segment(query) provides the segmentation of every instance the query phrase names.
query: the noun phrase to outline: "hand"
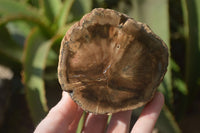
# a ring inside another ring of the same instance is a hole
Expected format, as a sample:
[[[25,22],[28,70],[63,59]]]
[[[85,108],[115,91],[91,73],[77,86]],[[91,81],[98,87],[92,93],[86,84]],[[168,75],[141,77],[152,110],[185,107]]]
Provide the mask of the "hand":
[[[77,126],[83,112],[84,111],[80,108],[79,108],[77,104],[73,102],[71,98],[68,93],[64,92],[62,98],[58,104],[50,110],[47,116],[41,122],[37,127],[35,131],[35,133],[75,133],[77,128]],[[150,133],[152,132],[163,105],[164,103],[164,98],[162,94],[162,93],[157,92],[151,102],[148,103],[144,108],[142,112],[131,131],[131,133]],[[107,132],[110,133],[125,133],[129,131],[129,126],[130,122],[131,114],[132,111],[125,111],[113,114],[110,123],[107,128]],[[104,133],[107,125],[107,120],[108,116],[106,115],[94,115],[91,113],[89,113],[86,118],[84,126],[82,130],[82,132],[87,133]]]

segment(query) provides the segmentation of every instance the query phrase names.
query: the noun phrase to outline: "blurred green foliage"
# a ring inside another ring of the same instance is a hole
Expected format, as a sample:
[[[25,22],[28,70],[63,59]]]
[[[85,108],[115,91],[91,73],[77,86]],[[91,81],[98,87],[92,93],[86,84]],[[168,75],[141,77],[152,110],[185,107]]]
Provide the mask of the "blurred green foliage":
[[[0,0],[0,64],[9,67],[13,71],[15,75],[22,78],[16,78],[16,82],[20,82],[22,86],[15,87],[17,92],[21,92],[25,95],[31,119],[35,125],[46,115],[50,107],[52,107],[58,100],[59,95],[54,95],[54,91],[59,90],[57,79],[57,67],[60,43],[62,38],[67,30],[72,24],[80,19],[84,14],[89,12],[94,8],[100,7],[113,9],[125,13],[139,21],[148,24],[156,34],[157,34],[165,41],[169,48],[170,55],[169,66],[163,82],[158,89],[165,95],[166,103],[162,111],[156,126],[161,133],[176,133],[181,132],[178,122],[185,117],[185,113],[199,92],[200,84],[200,71],[198,70],[200,67],[200,40],[200,2],[197,0],[180,0],[176,1],[170,0]],[[178,45],[172,45],[174,40],[183,39],[185,42]],[[180,13],[177,15],[172,11],[178,9]],[[183,50],[175,51],[177,47],[184,48]],[[48,85],[50,82],[53,89],[49,89]],[[181,58],[178,52],[181,52]]]

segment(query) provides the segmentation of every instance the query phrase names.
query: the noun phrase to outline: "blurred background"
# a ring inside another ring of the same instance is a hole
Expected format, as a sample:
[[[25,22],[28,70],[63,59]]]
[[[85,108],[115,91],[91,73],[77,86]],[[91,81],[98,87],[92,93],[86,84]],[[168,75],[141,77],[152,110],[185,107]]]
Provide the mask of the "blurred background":
[[[61,90],[57,78],[57,67],[60,43],[65,33],[71,25],[80,20],[83,15],[89,12],[94,8],[100,7],[113,9],[126,14],[137,20],[149,25],[153,31],[161,37],[168,46],[170,51],[170,56],[168,70],[162,83],[158,88],[165,96],[165,104],[156,125],[154,132],[167,133],[200,133],[200,127],[199,125],[200,121],[200,0],[0,0],[0,132],[13,133],[31,133],[39,122],[47,114],[48,110],[58,102],[61,97]],[[139,114],[141,109],[133,111],[131,123],[133,125]],[[81,121],[78,127],[81,128]],[[79,128],[76,132],[80,132]],[[80,120],[83,121],[84,117]]]

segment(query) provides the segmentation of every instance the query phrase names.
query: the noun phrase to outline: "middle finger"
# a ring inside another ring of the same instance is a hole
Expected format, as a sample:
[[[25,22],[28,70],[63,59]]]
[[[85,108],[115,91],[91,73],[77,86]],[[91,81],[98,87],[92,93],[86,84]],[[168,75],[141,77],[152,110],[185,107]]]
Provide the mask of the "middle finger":
[[[91,113],[90,112],[86,118],[84,126],[82,132],[85,133],[95,133],[93,132],[97,133],[101,133],[104,132],[105,128],[106,128],[108,116],[106,115],[95,115]]]

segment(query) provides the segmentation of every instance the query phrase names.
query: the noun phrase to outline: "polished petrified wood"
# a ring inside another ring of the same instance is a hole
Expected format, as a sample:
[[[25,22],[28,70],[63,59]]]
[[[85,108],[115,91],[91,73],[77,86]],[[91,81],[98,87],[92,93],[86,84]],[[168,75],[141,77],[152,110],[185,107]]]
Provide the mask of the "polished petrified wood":
[[[69,92],[73,100],[86,111],[101,114],[105,114],[138,108],[152,99],[157,88],[161,82],[167,69],[168,61],[168,50],[166,45],[158,36],[153,33],[149,27],[145,24],[138,22],[124,14],[108,9],[98,8],[87,14],[78,22],[73,25],[67,32],[63,39],[61,44],[58,68],[58,75],[59,81],[63,90]]]

